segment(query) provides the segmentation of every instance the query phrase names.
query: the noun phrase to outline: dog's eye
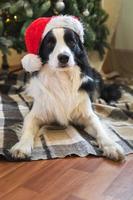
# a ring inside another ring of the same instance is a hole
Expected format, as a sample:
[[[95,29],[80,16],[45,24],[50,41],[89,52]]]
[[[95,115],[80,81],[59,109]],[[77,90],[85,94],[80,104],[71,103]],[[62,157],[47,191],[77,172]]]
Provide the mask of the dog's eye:
[[[54,46],[55,42],[53,41],[48,41],[47,46],[48,48],[52,48]]]
[[[47,40],[47,47],[51,49],[52,48],[53,48],[56,42],[55,38],[53,37],[49,37]]]
[[[71,47],[75,47],[76,44],[75,41],[71,40],[69,42],[68,40],[68,45]]]

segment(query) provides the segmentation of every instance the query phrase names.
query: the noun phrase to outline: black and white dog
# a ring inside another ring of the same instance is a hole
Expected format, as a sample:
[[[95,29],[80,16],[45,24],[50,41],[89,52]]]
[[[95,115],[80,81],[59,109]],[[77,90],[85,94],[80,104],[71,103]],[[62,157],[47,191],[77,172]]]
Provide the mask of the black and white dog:
[[[96,141],[103,152],[103,155],[111,159],[118,160],[124,159],[124,155],[123,150],[119,144],[115,143],[112,139],[108,137],[105,130],[96,114],[93,111],[90,99],[93,99],[94,94],[97,89],[99,93],[100,91],[99,89],[102,85],[102,80],[99,74],[96,72],[89,66],[88,59],[86,52],[78,34],[72,30],[68,28],[56,28],[49,31],[44,38],[41,43],[39,50],[39,55],[43,63],[43,67],[31,78],[28,88],[29,95],[33,97],[34,101],[33,106],[31,110],[24,120],[23,130],[23,134],[20,141],[12,147],[11,152],[13,157],[18,158],[24,158],[31,155],[32,150],[34,145],[34,139],[39,130],[42,125],[48,125],[57,122],[58,124],[67,126],[70,123],[81,125],[83,125],[86,132],[96,139]]]

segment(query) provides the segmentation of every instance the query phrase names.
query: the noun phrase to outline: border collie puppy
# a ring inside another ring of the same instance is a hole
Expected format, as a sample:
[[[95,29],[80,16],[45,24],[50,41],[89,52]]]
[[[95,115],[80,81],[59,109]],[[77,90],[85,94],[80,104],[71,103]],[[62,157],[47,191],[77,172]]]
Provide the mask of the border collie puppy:
[[[102,80],[99,74],[94,71],[89,65],[87,56],[83,44],[83,28],[79,20],[71,16],[57,16],[59,17],[45,18],[40,18],[40,23],[42,27],[43,31],[41,31],[36,19],[28,28],[26,34],[26,42],[27,48],[30,54],[23,61],[23,65],[26,70],[31,72],[36,71],[30,80],[27,90],[29,95],[33,97],[33,106],[31,110],[27,115],[24,120],[22,137],[19,142],[12,147],[11,151],[13,158],[24,158],[31,155],[34,144],[34,139],[42,125],[49,125],[55,122],[66,127],[70,123],[77,125],[83,125],[86,132],[90,135],[95,138],[97,143],[103,152],[103,155],[111,159],[118,160],[124,159],[124,155],[123,150],[120,145],[114,142],[106,133],[106,131],[103,126],[97,115],[94,113],[90,99],[92,99],[96,90],[102,86]],[[37,45],[36,51],[31,50],[31,46],[35,50],[35,46],[40,36],[41,38]],[[35,64],[35,59],[39,58],[42,60]],[[32,40],[29,46],[29,37]],[[34,70],[29,68],[32,68],[34,65]],[[28,60],[30,55],[30,61]],[[38,30],[40,31],[38,35]],[[45,22],[45,25],[42,23]]]

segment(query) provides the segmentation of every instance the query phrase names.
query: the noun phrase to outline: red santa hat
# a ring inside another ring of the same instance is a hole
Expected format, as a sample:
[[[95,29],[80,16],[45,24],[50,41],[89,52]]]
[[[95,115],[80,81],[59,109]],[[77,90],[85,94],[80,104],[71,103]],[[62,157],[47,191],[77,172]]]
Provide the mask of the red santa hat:
[[[25,41],[28,54],[23,57],[22,61],[22,65],[25,70],[29,72],[39,71],[42,65],[40,57],[38,55],[40,46],[42,41],[46,35],[49,31],[55,28],[67,28],[71,29],[78,34],[82,42],[83,42],[84,39],[83,38],[84,35],[83,26],[79,20],[76,17],[72,16],[68,16],[64,15],[66,16],[61,16],[45,17],[39,18],[34,21],[30,24],[26,30],[25,35]]]

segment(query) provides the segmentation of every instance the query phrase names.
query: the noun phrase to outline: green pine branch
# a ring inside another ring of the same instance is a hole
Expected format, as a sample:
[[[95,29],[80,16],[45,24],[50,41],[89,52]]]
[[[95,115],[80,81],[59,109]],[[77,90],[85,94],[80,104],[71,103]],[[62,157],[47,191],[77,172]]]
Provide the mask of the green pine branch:
[[[57,0],[12,0],[5,2],[5,0],[1,0],[0,3],[0,48],[3,53],[8,53],[8,48],[11,47],[15,49],[19,52],[25,51],[24,40],[24,33],[28,25],[35,19],[39,17],[45,16],[49,16],[63,14],[74,15],[80,18],[84,25],[85,31],[85,45],[88,50],[94,50],[98,51],[100,56],[103,57],[105,50],[108,46],[107,42],[107,38],[109,33],[109,31],[105,23],[109,15],[101,7],[101,0],[64,0],[65,5],[65,9],[61,12],[57,11],[55,5],[57,2]],[[88,10],[88,14],[87,16],[83,13]],[[3,38],[4,40],[6,42],[3,42]]]

